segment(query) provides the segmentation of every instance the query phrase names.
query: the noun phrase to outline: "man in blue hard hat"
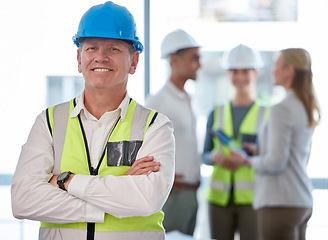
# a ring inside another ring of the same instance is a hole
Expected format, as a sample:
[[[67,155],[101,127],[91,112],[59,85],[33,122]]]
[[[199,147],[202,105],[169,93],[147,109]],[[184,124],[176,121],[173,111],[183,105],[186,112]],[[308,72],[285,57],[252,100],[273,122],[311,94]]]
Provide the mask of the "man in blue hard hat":
[[[116,239],[164,239],[165,235],[162,223],[164,215],[161,209],[167,198],[172,187],[174,175],[174,159],[175,149],[172,123],[163,115],[140,105],[127,94],[128,75],[135,73],[140,54],[144,48],[136,35],[136,28],[133,16],[126,8],[109,2],[91,7],[82,17],[77,32],[73,39],[78,48],[77,53],[78,70],[85,78],[85,87],[82,94],[68,102],[50,107],[39,115],[22,150],[12,182],[12,208],[15,218],[41,221],[39,239],[85,239],[89,240]]]

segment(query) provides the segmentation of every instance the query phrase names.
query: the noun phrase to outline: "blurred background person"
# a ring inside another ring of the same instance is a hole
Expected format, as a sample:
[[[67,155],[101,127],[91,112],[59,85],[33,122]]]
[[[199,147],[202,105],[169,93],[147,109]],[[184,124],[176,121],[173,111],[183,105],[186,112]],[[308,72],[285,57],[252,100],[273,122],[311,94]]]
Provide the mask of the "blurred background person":
[[[165,216],[163,223],[167,232],[177,230],[185,234],[192,235],[194,231],[196,220],[198,206],[197,197],[197,192],[200,182],[200,155],[197,150],[196,125],[196,121],[191,104],[191,99],[185,88],[185,84],[189,79],[196,80],[197,76],[197,70],[201,67],[200,62],[199,45],[191,35],[181,29],[177,29],[164,37],[161,44],[161,57],[169,61],[171,72],[168,80],[158,93],[152,96],[148,96],[144,105],[166,115],[173,123],[176,146],[175,179],[171,193],[163,208]]]
[[[320,118],[320,111],[312,81],[311,59],[309,54],[305,49],[283,49],[277,58],[273,72],[275,80],[275,85],[283,86],[286,90],[287,94],[284,100],[272,107],[269,119],[260,135],[260,141],[259,156],[250,158],[249,163],[256,171],[254,207],[257,211],[260,239],[271,240],[275,239],[284,240],[305,239],[305,235],[307,223],[311,216],[313,203],[311,182],[307,174],[306,168],[308,163],[310,153],[312,137],[315,128],[319,122]]]
[[[242,151],[243,143],[256,144],[257,140],[257,134],[261,125],[267,117],[269,108],[258,101],[255,96],[255,85],[258,74],[258,70],[262,65],[262,61],[260,55],[250,47],[240,44],[232,49],[223,56],[222,64],[227,71],[227,75],[235,91],[234,97],[229,101],[221,105],[216,106],[210,114],[208,118],[204,147],[202,158],[204,163],[208,165],[213,165],[213,172],[211,176],[211,183],[206,193],[206,197],[209,203],[209,217],[211,238],[225,240],[230,240],[234,239],[235,232],[239,232],[241,240],[257,239],[257,228],[256,214],[252,207],[254,178],[255,173],[253,169],[244,165],[244,158],[236,152]],[[225,134],[227,139],[230,139],[229,143],[222,143],[218,136],[218,130]]]

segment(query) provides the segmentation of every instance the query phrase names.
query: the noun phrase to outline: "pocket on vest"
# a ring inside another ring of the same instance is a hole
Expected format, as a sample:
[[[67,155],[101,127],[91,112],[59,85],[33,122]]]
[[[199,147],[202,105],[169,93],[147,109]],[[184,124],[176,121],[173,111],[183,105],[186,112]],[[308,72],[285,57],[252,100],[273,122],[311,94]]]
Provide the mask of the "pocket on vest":
[[[142,141],[138,140],[136,141],[128,141],[112,142],[108,142],[107,145],[107,166],[132,166],[136,159],[137,154],[142,144]]]

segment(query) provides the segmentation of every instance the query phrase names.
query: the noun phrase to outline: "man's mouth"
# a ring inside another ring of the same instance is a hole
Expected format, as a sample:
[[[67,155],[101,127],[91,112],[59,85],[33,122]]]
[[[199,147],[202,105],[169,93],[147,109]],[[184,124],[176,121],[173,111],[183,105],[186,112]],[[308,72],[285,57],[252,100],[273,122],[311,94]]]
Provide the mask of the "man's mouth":
[[[112,71],[110,69],[102,68],[96,68],[92,69],[93,71],[98,72],[105,72]]]

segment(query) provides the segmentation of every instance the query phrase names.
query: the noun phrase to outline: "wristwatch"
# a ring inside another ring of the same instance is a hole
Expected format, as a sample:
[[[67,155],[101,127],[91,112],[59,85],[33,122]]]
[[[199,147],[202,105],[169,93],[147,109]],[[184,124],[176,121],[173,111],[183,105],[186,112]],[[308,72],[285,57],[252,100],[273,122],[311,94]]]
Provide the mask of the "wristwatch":
[[[64,184],[67,179],[68,179],[71,174],[73,174],[72,172],[68,171],[61,173],[57,178],[57,183],[60,189],[61,188],[63,190],[68,191],[65,188]]]

